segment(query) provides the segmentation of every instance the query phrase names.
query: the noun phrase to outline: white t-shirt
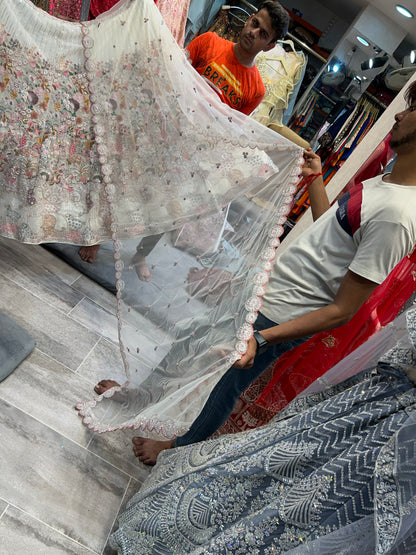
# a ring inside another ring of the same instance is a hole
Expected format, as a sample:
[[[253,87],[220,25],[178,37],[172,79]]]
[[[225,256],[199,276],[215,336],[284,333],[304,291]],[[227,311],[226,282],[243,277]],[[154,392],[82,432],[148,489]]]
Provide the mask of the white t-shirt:
[[[272,271],[261,311],[267,317],[278,324],[285,322],[332,303],[348,269],[367,279],[380,284],[399,261],[411,251],[416,243],[416,186],[405,186],[384,182],[380,175],[354,187],[344,195],[325,213],[296,239],[277,261]]]

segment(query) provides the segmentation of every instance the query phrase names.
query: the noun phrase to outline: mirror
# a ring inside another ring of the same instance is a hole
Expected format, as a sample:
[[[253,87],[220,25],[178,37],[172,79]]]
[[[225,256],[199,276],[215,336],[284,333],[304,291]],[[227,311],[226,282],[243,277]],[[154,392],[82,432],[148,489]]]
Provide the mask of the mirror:
[[[390,103],[416,69],[416,23],[413,35],[409,34],[406,29],[372,6],[367,4],[361,11],[328,56],[328,61],[322,65],[312,81],[303,90],[302,94],[295,107],[289,125],[294,130],[315,148],[319,146],[319,138],[323,133],[323,127],[333,123],[344,109],[353,106],[363,98],[375,106],[373,113],[376,119]]]

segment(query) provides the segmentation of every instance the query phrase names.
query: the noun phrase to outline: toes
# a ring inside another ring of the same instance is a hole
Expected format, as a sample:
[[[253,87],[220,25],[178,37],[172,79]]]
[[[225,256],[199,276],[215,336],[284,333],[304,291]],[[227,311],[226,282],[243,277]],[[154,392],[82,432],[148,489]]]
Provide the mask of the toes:
[[[104,387],[104,381],[100,381],[95,385],[94,390],[96,393],[101,394],[105,391]]]
[[[147,266],[146,267],[138,268],[137,273],[138,276],[141,281],[143,281],[147,282],[151,281],[152,277],[151,273]]]
[[[102,394],[106,391],[114,387],[119,387],[119,385],[116,381],[112,380],[109,380],[105,379],[107,380],[102,380],[94,387],[94,391],[99,394],[101,395]]]
[[[133,445],[134,443],[136,446],[144,444],[143,443],[143,438],[136,436],[132,438]]]

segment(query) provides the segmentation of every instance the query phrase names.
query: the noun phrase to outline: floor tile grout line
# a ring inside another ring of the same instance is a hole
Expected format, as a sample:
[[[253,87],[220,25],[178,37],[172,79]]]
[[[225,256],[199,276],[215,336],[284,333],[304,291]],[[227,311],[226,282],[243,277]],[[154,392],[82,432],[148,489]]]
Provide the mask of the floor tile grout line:
[[[67,267],[72,273],[77,274],[66,281],[60,278],[63,283],[70,286],[84,274],[66,262],[54,253],[46,248],[44,248],[42,244],[35,244],[25,243],[24,247],[42,247],[40,251],[43,254],[35,257],[37,262],[41,258],[45,258],[46,260],[42,267],[43,267],[51,261],[57,262],[62,268]],[[29,250],[23,254],[19,249],[16,253],[19,257],[24,256],[31,266],[34,262],[32,258],[35,251],[32,249],[32,254],[28,254]],[[0,248],[3,248],[7,250],[14,250],[9,244],[7,239],[0,237]],[[58,273],[50,271],[51,274],[59,277],[59,267],[58,269]],[[15,270],[18,270],[17,266]]]
[[[117,466],[113,463],[109,461],[102,456],[89,449],[88,447],[81,444],[66,435],[33,415],[26,412],[12,402],[8,400],[3,398],[0,393],[0,399],[4,401],[14,408],[27,416],[42,425],[51,430],[68,441],[91,454],[93,456],[110,466],[124,475],[129,479],[133,479],[140,483],[140,480],[130,474],[125,470]]]
[[[27,511],[16,505],[12,503],[5,501],[9,504],[4,512],[6,512],[7,508],[12,507],[19,511],[28,516],[32,519],[42,524],[48,528],[52,530],[61,536],[80,546],[81,547],[86,549],[92,553],[97,554],[101,552],[96,551],[83,544],[52,526],[46,522],[33,515]]]
[[[109,309],[100,305],[99,302],[96,301],[83,293],[81,293],[83,296],[70,310],[68,313],[69,317],[71,314],[80,304],[86,300],[90,301],[92,303],[98,307],[100,309],[104,311],[109,315],[115,317],[113,318],[117,318],[115,311],[113,312]]]
[[[38,300],[53,308],[62,314],[68,316],[73,309],[83,300],[87,298],[85,294],[78,290],[73,288],[73,287],[62,280],[60,280],[64,285],[70,288],[75,292],[79,294],[83,295],[82,299],[76,303],[77,304],[68,311],[63,310],[56,307],[52,302],[37,294],[23,284],[18,282],[14,279],[6,272],[1,274],[3,278],[9,281],[15,286],[20,288],[25,291]],[[14,269],[19,272],[17,268]],[[61,299],[63,302],[65,300]]]
[[[75,306],[68,311],[64,311],[58,308],[43,298],[38,296],[28,289],[6,276],[2,276],[7,280],[15,287],[17,287],[25,291],[39,302],[43,303],[63,316],[70,319],[74,324],[81,327],[91,333],[96,335],[98,338],[105,337],[96,329],[90,327],[86,324],[78,319],[74,318],[72,314],[73,310],[79,306],[85,299],[87,299],[95,304],[97,304],[92,300],[88,297],[84,295],[81,300],[77,302]]]
[[[87,357],[85,357],[76,370],[73,369],[63,362],[60,361],[49,354],[36,345],[33,353],[39,352],[43,356],[44,356],[70,372],[75,376],[82,379],[85,383],[85,385],[95,385],[93,380],[89,380],[84,376],[78,372],[79,366],[85,361]],[[100,341],[101,338],[99,338],[93,348],[89,351],[88,356],[97,345]],[[29,357],[32,356],[32,352],[27,359],[24,360],[29,360]],[[0,394],[1,392],[1,382],[0,384]],[[21,362],[24,363],[24,361]]]
[[[129,487],[130,488],[133,478],[130,478],[130,479],[126,487],[122,498],[120,503],[115,517],[110,528],[110,532],[108,534],[102,551],[101,554],[102,555],[108,543],[109,539],[113,532],[114,527],[119,515],[120,511],[121,508],[126,498]]]
[[[109,297],[108,301],[107,299],[102,300],[102,294],[99,299],[96,299],[84,292],[81,284],[81,288],[78,287],[76,282],[80,281],[85,280],[89,283],[94,286],[99,286],[99,284],[91,279],[86,275],[82,274],[70,285],[74,290],[84,295],[92,301],[102,308],[110,311],[114,309],[114,313],[116,312],[117,304],[116,296],[104,287],[100,286],[103,290],[105,296],[108,292]]]
[[[7,509],[10,505],[11,504],[7,501],[5,500],[3,501],[7,504],[6,505],[4,509],[0,515],[0,520],[1,520],[3,516],[4,516],[7,510]]]
[[[97,306],[101,310],[105,311],[108,315],[113,316],[116,320],[116,314],[112,311],[112,307],[106,307],[101,304],[90,296],[79,290],[74,288],[61,280],[64,285],[70,287],[75,292],[83,296],[73,307],[66,311],[56,307],[51,300],[48,300],[28,288],[11,277],[7,274],[0,274],[14,286],[19,288],[26,292],[33,297],[63,315],[71,319],[75,323],[96,334],[101,337],[105,337],[96,329],[92,328],[77,318],[74,318],[73,313],[83,302],[87,300]]]
[[[84,380],[85,378],[79,372],[80,367],[82,366],[87,359],[92,353],[94,351],[101,341],[103,337],[103,336],[98,337],[98,338],[96,342],[91,348],[82,360],[77,367],[77,369],[73,371],[77,376],[83,377]],[[88,383],[92,383],[92,380],[91,382]]]
[[[74,286],[78,280],[79,281],[84,275],[82,272],[79,272],[79,276],[78,274],[74,279],[74,280],[69,283],[70,286],[78,291],[80,291],[74,287]],[[72,266],[71,266],[67,263],[65,263],[68,267],[73,268]],[[60,260],[56,255],[53,255],[54,257],[59,259]]]

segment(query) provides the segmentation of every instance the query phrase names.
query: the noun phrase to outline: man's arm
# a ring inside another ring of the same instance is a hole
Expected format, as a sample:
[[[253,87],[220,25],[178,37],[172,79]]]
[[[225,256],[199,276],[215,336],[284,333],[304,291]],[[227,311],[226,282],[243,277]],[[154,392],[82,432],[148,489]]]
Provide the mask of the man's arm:
[[[325,186],[323,180],[322,175],[320,175],[314,179],[308,188],[310,202],[313,220],[317,220],[330,206],[329,200],[327,195]],[[320,157],[310,148],[304,151],[304,164],[302,168],[302,175],[305,179],[313,174],[318,174],[322,173],[322,169]]]
[[[276,344],[313,335],[317,333],[338,327],[348,322],[367,299],[378,284],[360,276],[349,270],[342,281],[333,303],[287,322],[261,331],[261,335],[271,344]],[[253,336],[248,343],[248,349],[241,359],[233,365],[238,368],[250,368],[253,364],[257,349],[257,343]]]

